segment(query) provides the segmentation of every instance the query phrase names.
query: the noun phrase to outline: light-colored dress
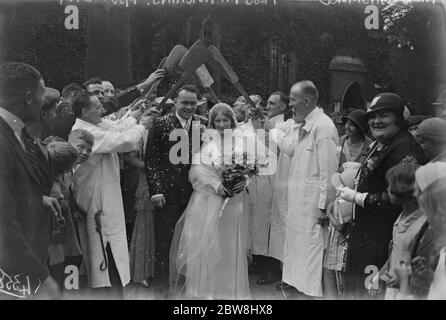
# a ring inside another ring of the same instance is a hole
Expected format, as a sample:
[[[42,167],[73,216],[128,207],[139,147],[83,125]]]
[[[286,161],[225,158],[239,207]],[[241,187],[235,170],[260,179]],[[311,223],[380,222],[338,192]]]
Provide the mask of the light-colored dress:
[[[133,230],[130,248],[130,267],[132,280],[136,283],[141,283],[149,278],[154,277],[155,265],[155,245],[154,222],[154,209],[150,199],[146,178],[144,173],[142,173],[139,178],[139,184],[135,196],[137,197],[135,208],[137,210],[135,222]]]
[[[194,190],[187,207],[176,226],[170,254],[171,282],[178,286],[179,280],[183,275],[185,280],[178,289],[188,298],[213,299],[249,299],[248,265],[247,254],[248,254],[247,219],[243,215],[244,194],[240,193],[233,196],[221,211],[225,199],[216,193],[220,180],[222,168],[219,161],[203,161],[203,157],[210,159],[217,159],[220,152],[218,145],[211,141],[203,146],[202,151],[201,163],[191,166],[189,177]]]
[[[287,200],[288,194],[288,180],[291,163],[295,145],[297,139],[299,126],[295,124],[293,119],[286,120],[286,122],[276,125],[277,130],[282,130],[284,136],[277,143],[280,150],[277,165],[277,171],[272,180],[272,205],[271,222],[269,242],[268,255],[280,261],[283,261],[284,247],[285,239],[286,221],[288,210],[288,204]]]
[[[249,212],[251,223],[251,229],[250,231],[252,239],[251,249],[251,253],[255,255],[261,255],[268,256],[269,254],[271,227],[272,229],[273,185],[274,176],[277,170],[271,170],[270,174],[259,175],[253,178],[253,182],[248,186],[250,206]],[[284,115],[280,114],[270,119],[270,121],[276,125],[284,122]],[[275,155],[278,150],[271,150]],[[272,144],[271,147],[276,146]]]
[[[141,168],[139,175],[139,181],[135,196],[136,200],[135,208],[137,212],[133,230],[130,248],[130,269],[133,282],[140,283],[154,276],[155,270],[155,256],[156,252],[155,243],[154,214],[154,209],[149,192],[148,184],[144,170]],[[148,131],[147,130],[141,142],[141,150],[139,154],[140,158],[144,153],[147,140]]]
[[[412,253],[418,233],[427,219],[426,215],[421,210],[417,210],[409,215],[403,215],[403,213],[398,217],[393,226],[393,236],[391,244],[391,252],[389,258],[389,273],[396,275],[395,268],[399,265],[400,261],[403,261],[410,266],[412,258]],[[385,300],[395,300],[400,289],[390,288],[386,288]]]

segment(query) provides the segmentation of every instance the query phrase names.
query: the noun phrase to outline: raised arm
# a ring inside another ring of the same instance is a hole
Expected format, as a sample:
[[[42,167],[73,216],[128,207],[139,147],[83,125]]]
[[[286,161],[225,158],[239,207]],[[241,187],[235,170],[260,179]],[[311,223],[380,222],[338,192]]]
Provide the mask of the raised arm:
[[[122,131],[112,130],[106,130],[99,127],[91,132],[94,136],[94,143],[92,152],[100,154],[106,153],[121,152],[127,152],[135,150],[138,150],[140,141],[142,138],[145,130],[144,126],[136,124],[136,120],[132,118],[129,118],[128,121],[133,123],[134,125],[128,129]]]
[[[119,92],[112,98],[107,98],[102,101],[104,107],[106,111],[104,116],[118,111],[122,108],[130,104],[142,95],[148,92],[148,91],[155,82],[161,79],[164,75],[166,71],[159,69],[150,74],[148,78],[142,82],[134,86],[128,88]]]

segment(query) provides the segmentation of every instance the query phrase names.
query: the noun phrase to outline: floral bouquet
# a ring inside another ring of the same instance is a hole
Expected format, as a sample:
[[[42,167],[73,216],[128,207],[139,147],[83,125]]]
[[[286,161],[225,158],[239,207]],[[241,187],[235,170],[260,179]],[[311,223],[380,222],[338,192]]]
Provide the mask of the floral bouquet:
[[[231,195],[226,198],[220,210],[219,216],[221,216],[229,200],[234,194],[233,190],[236,185],[248,177],[252,176],[258,173],[258,167],[253,159],[249,159],[248,152],[233,152],[230,163],[223,164],[222,179],[222,184],[228,191]]]

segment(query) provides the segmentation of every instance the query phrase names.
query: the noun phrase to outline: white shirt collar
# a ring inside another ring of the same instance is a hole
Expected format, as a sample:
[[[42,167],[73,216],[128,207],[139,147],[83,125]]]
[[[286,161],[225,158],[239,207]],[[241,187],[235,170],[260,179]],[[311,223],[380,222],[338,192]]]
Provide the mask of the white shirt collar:
[[[322,109],[316,106],[304,119],[305,123],[304,127],[302,127],[305,131],[309,132],[311,129],[314,123],[317,121],[318,117],[323,111]]]
[[[175,111],[176,116],[183,128],[185,128],[186,125],[190,119],[188,120],[187,120],[182,117],[176,112]]]
[[[274,123],[275,124],[279,123],[284,122],[284,114],[282,113],[280,114],[279,114],[271,118],[270,121]]]
[[[321,109],[319,107],[315,107],[305,118],[305,123],[312,123],[315,119],[317,114],[318,115],[320,113]]]
[[[83,120],[80,118],[76,118],[76,124],[80,125],[84,127],[87,126],[91,126],[98,127],[98,125],[96,125],[90,122]]]

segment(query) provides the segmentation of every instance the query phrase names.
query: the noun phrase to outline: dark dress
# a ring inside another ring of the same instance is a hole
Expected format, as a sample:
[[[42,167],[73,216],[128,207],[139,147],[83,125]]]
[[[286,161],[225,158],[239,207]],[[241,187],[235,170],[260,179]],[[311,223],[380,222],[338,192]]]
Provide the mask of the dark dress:
[[[387,192],[387,183],[385,177],[387,171],[408,156],[414,156],[421,165],[426,162],[421,147],[407,130],[402,130],[387,144],[372,143],[369,148],[367,157],[363,162],[359,173],[357,191],[368,194],[365,200],[364,208],[356,205],[354,224],[348,240],[349,251],[347,257],[345,282],[347,299],[372,299],[366,287],[365,282],[371,271],[365,272],[367,266],[376,266],[376,270],[381,268],[388,258],[388,248],[392,235],[392,230],[394,222],[403,208],[391,204]]]
[[[180,155],[180,151],[174,153],[184,159],[186,163],[181,162],[177,164],[173,164],[170,159],[169,155],[171,148],[178,144],[180,137],[173,141],[169,141],[169,137],[172,131],[176,129],[182,129],[182,125],[174,113],[162,117],[158,118],[154,122],[153,128],[149,135],[146,150],[145,161],[147,180],[149,187],[149,192],[151,196],[162,194],[164,195],[166,202],[163,208],[155,208],[155,239],[156,247],[155,270],[155,277],[156,285],[163,289],[168,289],[169,269],[169,255],[172,239],[176,224],[186,207],[193,190],[188,178],[192,153],[200,150],[201,141],[200,137],[205,128],[206,122],[206,118],[194,114],[187,137],[189,144],[188,155]],[[198,144],[192,145],[192,133],[194,127],[201,131],[193,133],[198,135]]]

